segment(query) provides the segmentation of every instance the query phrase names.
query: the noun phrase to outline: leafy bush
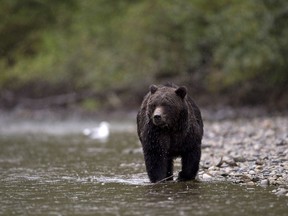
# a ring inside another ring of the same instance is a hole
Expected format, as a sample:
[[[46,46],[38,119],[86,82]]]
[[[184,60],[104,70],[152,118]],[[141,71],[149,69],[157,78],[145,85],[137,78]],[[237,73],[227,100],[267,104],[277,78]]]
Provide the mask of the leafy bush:
[[[222,0],[216,1],[202,0],[172,1],[160,0],[99,0],[95,1],[81,0],[2,0],[0,11],[0,90],[13,93],[16,98],[21,97],[37,98],[74,92],[90,92],[89,96],[102,95],[114,95],[131,100],[130,93],[134,94],[136,98],[143,93],[151,82],[175,81],[192,86],[199,86],[210,93],[240,89],[242,95],[251,97],[251,91],[255,91],[254,97],[274,91],[282,96],[288,83],[287,63],[288,49],[288,4],[286,0]]]

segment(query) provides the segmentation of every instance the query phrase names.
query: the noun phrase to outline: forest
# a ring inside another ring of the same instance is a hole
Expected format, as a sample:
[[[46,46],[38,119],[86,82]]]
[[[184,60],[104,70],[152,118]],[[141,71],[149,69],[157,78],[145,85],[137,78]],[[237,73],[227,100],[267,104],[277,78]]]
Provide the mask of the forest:
[[[88,111],[125,109],[135,109],[140,103],[150,84],[159,84],[169,82],[187,86],[192,96],[203,106],[215,106],[215,104],[227,104],[233,106],[265,106],[274,109],[285,109],[288,105],[288,0],[220,0],[216,1],[202,0],[94,0],[0,0],[0,108],[11,110],[19,107],[32,109],[55,108],[72,108],[77,107]]]

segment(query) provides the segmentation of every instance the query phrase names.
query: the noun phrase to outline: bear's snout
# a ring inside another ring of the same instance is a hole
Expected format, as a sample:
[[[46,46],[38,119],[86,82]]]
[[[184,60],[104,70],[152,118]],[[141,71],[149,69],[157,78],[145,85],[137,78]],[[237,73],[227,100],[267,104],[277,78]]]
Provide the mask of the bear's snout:
[[[154,110],[152,118],[154,124],[158,126],[159,126],[165,123],[163,120],[164,120],[163,115],[163,109],[162,107],[158,107]]]
[[[161,125],[162,121],[162,119],[161,115],[154,115],[153,118],[153,123],[156,125]]]

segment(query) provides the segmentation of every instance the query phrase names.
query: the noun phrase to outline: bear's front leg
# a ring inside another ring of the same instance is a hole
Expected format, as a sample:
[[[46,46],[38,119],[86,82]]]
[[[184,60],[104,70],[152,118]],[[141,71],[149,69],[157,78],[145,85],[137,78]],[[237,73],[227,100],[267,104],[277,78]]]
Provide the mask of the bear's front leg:
[[[166,178],[167,172],[168,170],[167,157],[165,153],[159,149],[147,150],[147,148],[145,152],[144,150],[144,156],[146,168],[149,179],[152,183],[155,183],[162,180]]]
[[[173,171],[172,166],[173,165],[168,158],[168,151],[170,144],[170,138],[168,134],[163,132],[163,130],[154,126],[152,122],[149,123],[152,125],[149,125],[144,132],[145,136],[143,137],[142,144],[143,149],[146,168],[147,173],[150,180],[153,183],[160,181],[166,178],[168,174],[169,174]]]
[[[199,164],[201,156],[201,152],[200,148],[196,148],[198,149],[193,149],[193,151],[186,152],[181,155],[182,159],[181,158],[182,166],[182,170],[183,171],[179,172],[178,180],[181,181],[186,181],[195,179],[196,176],[199,169]]]

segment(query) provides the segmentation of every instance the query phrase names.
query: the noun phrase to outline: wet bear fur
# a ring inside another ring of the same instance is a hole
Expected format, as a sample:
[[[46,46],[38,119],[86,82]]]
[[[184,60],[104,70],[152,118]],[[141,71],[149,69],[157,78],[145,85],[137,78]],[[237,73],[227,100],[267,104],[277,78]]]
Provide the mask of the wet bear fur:
[[[191,98],[187,95],[187,91],[185,87],[179,87],[173,84],[169,84],[160,86],[150,85],[150,90],[144,98],[140,109],[137,115],[137,130],[140,141],[142,145],[147,173],[149,178],[152,183],[158,182],[162,180],[173,180],[173,158],[181,157],[182,170],[179,172],[178,179],[180,181],[194,180],[199,169],[199,164],[201,156],[201,142],[203,134],[203,124],[200,110]]]

